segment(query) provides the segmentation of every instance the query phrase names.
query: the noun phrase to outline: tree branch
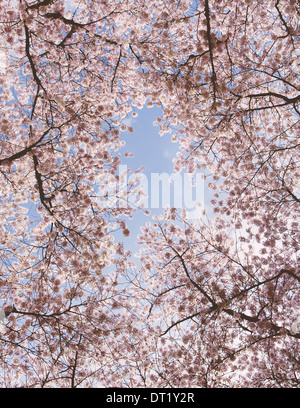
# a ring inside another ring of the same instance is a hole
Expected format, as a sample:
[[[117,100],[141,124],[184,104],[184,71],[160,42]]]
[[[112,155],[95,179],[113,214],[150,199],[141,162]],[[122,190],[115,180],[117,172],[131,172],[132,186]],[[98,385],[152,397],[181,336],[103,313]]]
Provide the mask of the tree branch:
[[[35,79],[37,85],[44,90],[45,94],[46,92],[46,91],[41,82],[37,74],[37,71],[30,52],[30,35],[29,30],[26,24],[24,22],[25,34],[25,51],[30,64],[34,79]]]
[[[1,159],[0,160],[0,166],[8,162],[12,162],[15,160],[20,158],[24,156],[30,152],[36,147],[39,145],[39,144],[49,132],[50,132],[51,128],[48,128],[43,134],[36,142],[20,151],[7,158]]]
[[[37,155],[33,155],[33,159],[35,172],[36,179],[38,184],[38,188],[41,201],[44,206],[51,215],[53,214],[53,212],[50,207],[51,207],[51,196],[50,198],[46,197],[43,188],[43,184],[42,180],[41,175],[37,169],[38,165],[38,160],[36,156]],[[49,206],[48,204],[49,202]]]
[[[213,86],[214,100],[216,97],[216,81],[217,79],[214,64],[213,51],[213,47],[211,39],[211,34],[210,17],[209,4],[208,0],[205,0],[205,12],[207,31],[207,37],[209,49],[210,58],[212,70],[212,80]]]
[[[111,92],[113,92],[113,88],[116,75],[117,71],[121,58],[122,54],[121,50],[121,46],[120,49],[119,56],[118,58],[114,72],[114,73],[111,83]]]

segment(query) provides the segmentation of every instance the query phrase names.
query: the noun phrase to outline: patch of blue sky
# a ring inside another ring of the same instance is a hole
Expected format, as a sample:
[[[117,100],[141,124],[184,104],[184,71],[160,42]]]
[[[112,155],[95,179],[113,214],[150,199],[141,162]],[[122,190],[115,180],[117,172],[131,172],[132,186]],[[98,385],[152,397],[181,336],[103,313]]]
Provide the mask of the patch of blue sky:
[[[194,208],[186,208],[186,203],[190,206],[199,199],[204,208],[205,204],[205,189],[204,182],[200,181],[199,177],[195,180],[202,185],[197,189],[192,183],[188,184],[189,174],[178,174],[174,173],[174,159],[179,148],[178,144],[171,141],[171,134],[167,133],[162,136],[159,135],[159,128],[154,126],[153,123],[157,118],[162,116],[162,108],[154,106],[152,109],[145,107],[137,111],[138,117],[128,117],[123,121],[128,126],[132,126],[136,132],[132,133],[126,132],[121,134],[122,139],[127,143],[119,150],[122,155],[122,165],[119,167],[132,172],[140,168],[142,188],[148,196],[143,202],[144,208],[138,209],[132,218],[127,220],[127,224],[131,232],[130,237],[124,238],[120,230],[115,233],[116,240],[124,241],[126,249],[130,249],[134,254],[138,249],[136,243],[137,237],[141,232],[141,227],[151,220],[153,215],[158,215],[162,214],[166,206],[177,208],[179,213],[184,208],[190,211],[191,219],[198,217],[198,212],[196,215],[196,204]],[[134,157],[126,157],[125,152],[133,153]],[[151,214],[146,216],[145,210],[149,210]],[[132,203],[135,196],[129,196]],[[184,192],[189,198],[183,197]],[[171,182],[167,185],[167,179]],[[201,192],[196,195],[196,191]]]

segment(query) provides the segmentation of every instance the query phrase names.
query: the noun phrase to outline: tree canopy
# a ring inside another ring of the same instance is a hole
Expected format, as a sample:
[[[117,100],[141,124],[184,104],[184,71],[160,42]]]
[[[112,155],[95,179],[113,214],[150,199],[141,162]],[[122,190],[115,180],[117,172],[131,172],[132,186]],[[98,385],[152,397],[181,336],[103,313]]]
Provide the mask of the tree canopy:
[[[14,1],[2,0],[0,6],[0,96],[0,297],[5,314],[0,340],[0,387],[7,387],[284,387],[299,387],[300,376],[299,363],[300,316],[299,231],[299,6],[296,0],[150,0],[72,0]],[[128,237],[127,217],[134,215],[134,206],[126,203],[127,192],[136,188],[135,183],[120,187],[118,167],[123,161],[119,151],[123,144],[120,132],[135,130],[126,124],[126,118],[137,109],[153,105],[161,107],[163,115],[156,120],[161,135],[169,132],[179,149],[174,161],[174,171],[194,173],[205,170],[207,186],[211,192],[211,216],[204,213],[197,223],[189,221],[185,213],[170,207],[142,228],[139,237],[139,263],[135,263],[124,243],[113,239],[113,232],[119,229]],[[108,205],[109,199],[118,200],[119,206]]]

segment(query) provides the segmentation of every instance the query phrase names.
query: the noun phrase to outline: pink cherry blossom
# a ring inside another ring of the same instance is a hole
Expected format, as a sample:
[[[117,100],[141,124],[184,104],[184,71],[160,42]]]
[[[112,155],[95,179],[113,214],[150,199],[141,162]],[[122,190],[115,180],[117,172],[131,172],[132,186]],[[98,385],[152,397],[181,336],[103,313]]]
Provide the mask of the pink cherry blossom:
[[[0,387],[54,387],[196,387],[217,388],[240,387],[299,388],[299,178],[299,93],[297,41],[298,15],[297,1],[163,0],[146,2],[139,0],[101,2],[57,0],[14,1],[3,0],[0,6],[0,50],[6,61],[1,61],[0,78],[0,293],[2,316],[0,343]],[[134,132],[137,109],[161,107],[162,113],[154,122],[162,136],[168,132],[179,150],[174,158],[174,171],[192,173],[203,169],[209,203],[198,220],[190,221],[185,210],[167,209],[142,228],[138,238],[140,249],[134,258],[126,247],[127,237],[132,235],[126,219],[133,216],[139,202],[127,206],[111,205],[135,188],[135,180],[119,189],[118,167],[121,163],[121,132]]]

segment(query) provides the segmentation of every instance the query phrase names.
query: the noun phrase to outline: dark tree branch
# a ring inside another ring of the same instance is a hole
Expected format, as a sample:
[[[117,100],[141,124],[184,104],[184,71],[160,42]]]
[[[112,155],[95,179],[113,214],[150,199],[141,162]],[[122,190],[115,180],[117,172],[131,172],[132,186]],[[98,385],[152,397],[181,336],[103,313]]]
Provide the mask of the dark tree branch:
[[[72,367],[71,385],[71,388],[75,388],[75,377],[76,371],[78,360],[78,348],[75,353],[75,358],[74,363]],[[79,348],[82,338],[82,334],[80,334],[79,343],[78,341],[78,346]]]
[[[25,51],[30,64],[33,76],[38,87],[43,89],[45,93],[47,93],[40,80],[37,74],[37,72],[32,56],[30,52],[30,33],[28,28],[26,24],[24,22],[25,34]]]
[[[41,175],[38,170],[37,168],[38,166],[38,160],[36,156],[37,155],[33,155],[33,160],[35,172],[35,176],[37,181],[39,194],[40,196],[41,201],[44,206],[51,215],[53,214],[53,211],[51,209],[51,198],[53,197],[46,197],[43,188],[43,183]]]
[[[120,48],[119,56],[114,70],[114,72],[113,77],[111,83],[111,93],[113,90],[114,83],[116,76],[117,70],[119,66],[120,62],[122,56],[121,47]]]
[[[277,0],[275,6],[277,10],[278,14],[287,34],[286,36],[290,35],[289,36],[291,37],[292,41],[294,41],[293,37],[287,24],[278,6],[279,6],[280,0]]]
[[[49,4],[53,3],[53,0],[44,0],[44,1],[37,3],[31,4],[33,5],[28,6],[26,10],[31,9],[37,9],[44,6],[51,5]]]
[[[214,65],[213,48],[212,42],[211,39],[211,34],[210,17],[209,4],[208,0],[205,0],[205,12],[207,31],[207,37],[209,49],[210,58],[212,70],[212,82],[213,86],[214,100],[216,97],[216,83],[217,79]]]
[[[176,249],[172,247],[173,251],[176,253],[179,258],[184,270],[186,275],[195,288],[204,296],[206,297],[213,306],[212,305],[212,310],[218,309],[217,308],[217,304],[211,296],[196,283],[191,277],[189,273],[182,255],[180,255]]]
[[[24,156],[30,152],[36,147],[39,145],[39,144],[49,132],[50,132],[51,128],[48,128],[43,134],[36,142],[20,151],[7,158],[1,159],[0,160],[0,166],[8,162],[10,163]]]

